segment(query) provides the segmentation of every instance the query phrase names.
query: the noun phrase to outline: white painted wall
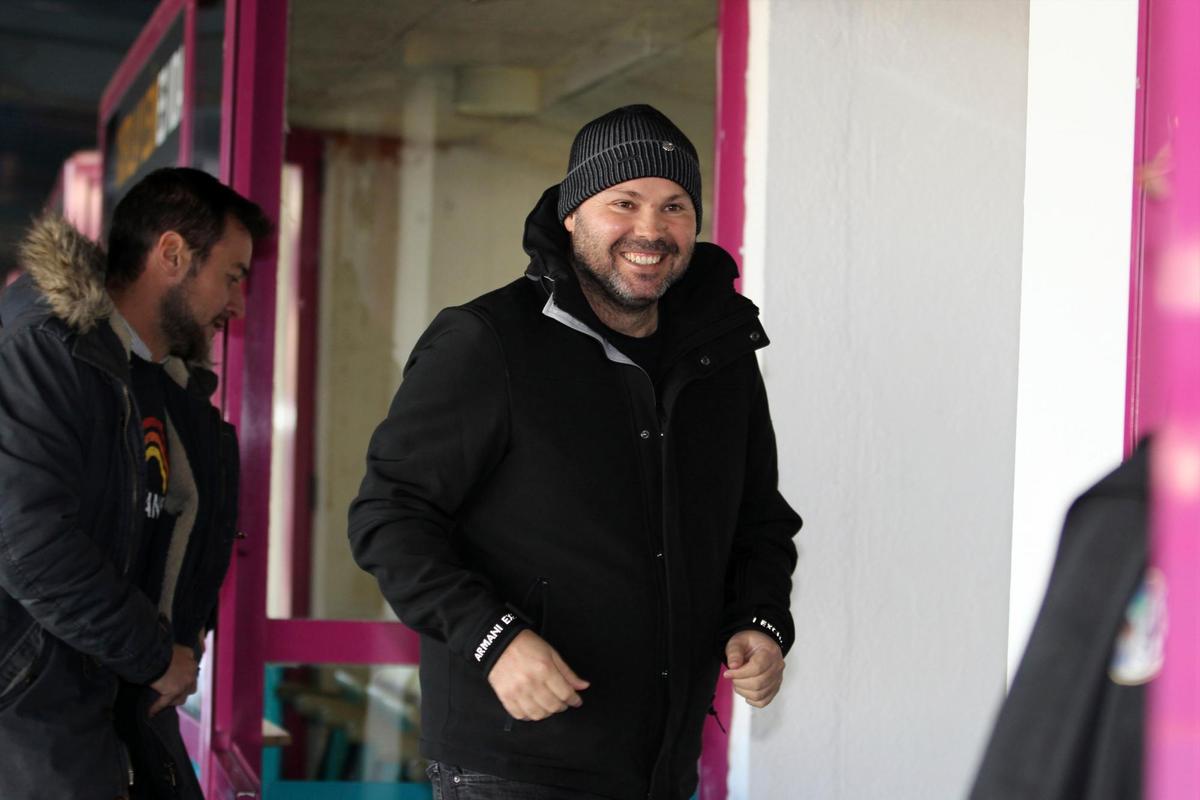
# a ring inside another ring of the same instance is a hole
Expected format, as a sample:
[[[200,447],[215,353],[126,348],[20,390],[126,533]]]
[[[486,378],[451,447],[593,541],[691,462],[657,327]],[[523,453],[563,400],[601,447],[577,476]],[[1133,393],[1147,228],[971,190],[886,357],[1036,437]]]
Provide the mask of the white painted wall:
[[[769,709],[751,714],[743,798],[923,799],[963,797],[1005,678],[1020,303],[1028,4],[1007,0],[950,3],[811,0],[770,4],[767,107],[770,121],[765,151],[747,150],[751,159],[766,157],[765,187],[748,199],[763,218],[746,271],[761,269],[765,318],[773,341],[763,361],[780,439],[783,490],[805,518],[794,603],[799,633],[782,694]]]
[[[1030,26],[1023,269],[1012,550],[1012,586],[1008,651],[1010,679],[1022,654],[1040,604],[1057,545],[1062,519],[1071,500],[1118,463],[1122,455],[1125,397],[1138,2],[1134,0],[1032,0]]]

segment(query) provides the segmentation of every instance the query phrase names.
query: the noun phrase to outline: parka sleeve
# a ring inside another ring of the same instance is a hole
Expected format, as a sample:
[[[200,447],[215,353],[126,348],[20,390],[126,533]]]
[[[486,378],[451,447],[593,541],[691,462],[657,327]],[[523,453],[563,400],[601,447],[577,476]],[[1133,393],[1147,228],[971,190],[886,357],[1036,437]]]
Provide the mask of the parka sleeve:
[[[0,587],[49,632],[80,652],[93,656],[128,681],[147,684],[164,673],[171,659],[171,637],[149,598],[129,582],[83,527],[100,527],[100,541],[117,536],[116,532],[105,533],[101,526],[117,522],[81,520],[81,487],[86,485],[84,450],[91,432],[83,430],[84,410],[89,404],[74,362],[61,340],[44,331],[28,329],[9,336],[0,347]]]
[[[488,323],[467,309],[447,309],[438,316],[416,344],[386,419],[376,429],[368,448],[365,478],[349,512],[349,538],[356,563],[377,578],[383,594],[402,622],[417,631],[447,644],[452,652],[487,671],[508,643],[526,625],[506,604],[485,576],[465,565],[453,542],[456,514],[466,499],[504,457],[510,433],[508,378],[500,342]]]
[[[762,376],[755,364],[755,380],[749,425],[746,470],[737,528],[726,578],[725,613],[717,647],[723,655],[726,642],[735,632],[752,629],[767,634],[778,642],[785,655],[794,641],[794,626],[790,611],[791,577],[797,563],[797,552],[793,539],[803,522],[779,492],[776,442]]]

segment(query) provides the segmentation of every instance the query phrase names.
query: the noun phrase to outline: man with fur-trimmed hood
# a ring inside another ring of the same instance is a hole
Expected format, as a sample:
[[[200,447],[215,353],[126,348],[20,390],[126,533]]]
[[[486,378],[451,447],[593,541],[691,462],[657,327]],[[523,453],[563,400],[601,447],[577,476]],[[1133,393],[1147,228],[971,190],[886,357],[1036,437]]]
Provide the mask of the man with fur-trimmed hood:
[[[196,689],[197,663],[229,560],[236,519],[237,451],[233,430],[208,401],[217,380],[205,367],[212,336],[245,310],[242,283],[249,270],[253,241],[269,230],[261,209],[201,170],[174,168],[154,171],[133,187],[114,210],[107,254],[62,220],[50,217],[34,225],[21,248],[24,275],[0,295],[0,753],[0,798],[201,797],[180,738],[175,710]]]

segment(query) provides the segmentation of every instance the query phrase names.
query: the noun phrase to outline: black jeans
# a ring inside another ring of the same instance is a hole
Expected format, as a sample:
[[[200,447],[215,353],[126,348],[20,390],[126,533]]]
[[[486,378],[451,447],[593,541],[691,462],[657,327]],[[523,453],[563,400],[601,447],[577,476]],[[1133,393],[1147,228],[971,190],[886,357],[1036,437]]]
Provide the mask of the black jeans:
[[[433,788],[433,800],[605,800],[602,796],[564,788],[511,781],[494,776],[462,769],[451,765],[431,761],[427,771]]]

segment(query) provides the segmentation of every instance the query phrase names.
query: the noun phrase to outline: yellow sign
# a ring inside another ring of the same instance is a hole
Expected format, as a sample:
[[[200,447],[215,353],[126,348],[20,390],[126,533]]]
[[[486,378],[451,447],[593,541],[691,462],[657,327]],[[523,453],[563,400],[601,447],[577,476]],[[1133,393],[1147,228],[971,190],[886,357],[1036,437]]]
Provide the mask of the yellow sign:
[[[173,54],[132,110],[118,125],[114,150],[116,162],[114,174],[117,187],[123,186],[177,128],[182,117],[184,98],[184,59],[182,46]]]

